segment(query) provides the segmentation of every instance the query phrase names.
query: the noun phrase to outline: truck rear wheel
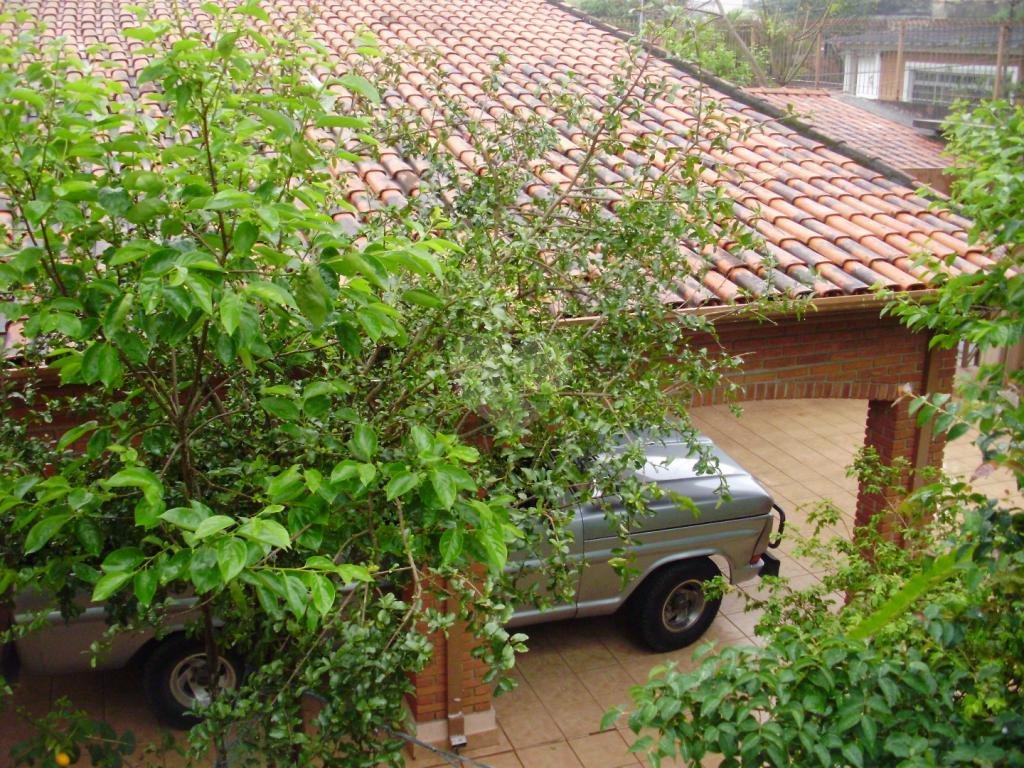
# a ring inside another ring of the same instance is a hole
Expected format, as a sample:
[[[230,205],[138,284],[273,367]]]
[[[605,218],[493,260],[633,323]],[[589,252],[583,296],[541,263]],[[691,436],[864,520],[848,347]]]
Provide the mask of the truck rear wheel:
[[[642,641],[653,650],[659,652],[674,650],[690,645],[701,637],[717,615],[721,598],[709,599],[704,592],[704,583],[722,574],[711,559],[700,558],[669,565],[652,575],[642,587],[642,592],[636,606],[637,625]]]

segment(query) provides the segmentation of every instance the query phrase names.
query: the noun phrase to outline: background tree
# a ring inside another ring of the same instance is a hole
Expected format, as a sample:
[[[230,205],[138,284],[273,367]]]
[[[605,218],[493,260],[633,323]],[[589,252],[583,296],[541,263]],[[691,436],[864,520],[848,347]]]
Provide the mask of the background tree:
[[[654,92],[703,104],[700,118],[714,116],[714,104],[671,89],[648,73],[640,52],[625,61],[605,104],[591,103],[569,76],[540,91],[536,115],[492,118],[454,96],[436,68],[439,119],[426,123],[377,88],[427,51],[382,60],[370,39],[354,41],[366,61],[354,69],[301,32],[303,18],[285,39],[260,33],[264,10],[246,3],[225,11],[206,4],[199,18],[143,19],[123,34],[142,43],[138,97],[105,74],[102,49],[79,61],[22,16],[23,35],[0,42],[0,194],[13,203],[13,223],[3,232],[0,313],[18,319],[27,342],[5,359],[5,408],[26,404],[35,421],[1,419],[0,523],[5,529],[0,595],[8,597],[31,585],[47,592],[70,615],[82,591],[110,606],[111,633],[166,624],[166,612],[183,593],[197,597],[195,632],[211,660],[230,651],[246,658],[252,671],[238,690],[216,692],[192,738],[193,750],[276,764],[373,765],[397,760],[409,676],[430,658],[427,631],[450,626],[455,615],[430,609],[429,593],[458,599],[496,673],[509,664],[522,639],[503,632],[501,622],[524,595],[504,573],[510,552],[544,554],[551,592],[568,583],[566,525],[577,503],[600,489],[630,501],[620,526],[643,505],[640,486],[618,479],[641,455],[637,448],[597,467],[591,457],[643,430],[693,429],[673,413],[694,390],[719,384],[722,364],[685,345],[685,333],[709,325],[663,304],[660,295],[684,277],[678,250],[695,256],[722,237],[747,248],[752,237],[732,223],[729,198],[701,183],[698,156],[653,136],[632,148],[658,158],[666,172],[607,180],[606,161],[620,150],[619,128]],[[356,162],[395,150],[420,168],[420,192],[407,206],[375,207],[355,218],[349,198]],[[560,142],[559,131],[587,136],[587,147],[568,183],[536,191]],[[309,724],[302,713],[307,692],[326,702]],[[53,417],[77,419],[77,426],[48,435],[44,425]],[[723,142],[736,126],[720,117],[711,142]],[[497,61],[488,90],[501,89],[504,65]],[[441,147],[461,143],[460,163]]]
[[[581,0],[579,6],[583,11],[627,31],[643,34],[646,39],[662,47],[671,55],[738,85],[767,85],[757,50],[752,52],[744,43],[736,31],[734,22],[739,18],[737,13],[726,14],[719,5],[717,10],[706,2],[687,4],[660,2],[625,2],[621,0]]]
[[[1024,664],[1024,518],[1018,497],[989,498],[959,480],[939,478],[893,510],[907,521],[902,547],[867,530],[855,542],[810,540],[805,550],[831,569],[818,588],[795,593],[779,583],[756,630],[765,643],[762,648],[732,648],[708,657],[689,675],[662,669],[633,693],[636,708],[629,720],[634,731],[656,728],[661,738],[642,737],[635,748],[649,752],[653,762],[679,754],[687,765],[698,765],[706,753],[722,753],[724,766],[800,765],[851,766],[966,765],[1007,766],[1024,763]],[[1019,213],[1024,202],[1024,108],[999,101],[953,115],[947,125],[954,165],[953,198],[975,222],[971,236],[1003,254],[995,269],[949,278],[934,302],[897,301],[889,308],[911,328],[933,331],[932,344],[951,347],[966,339],[986,351],[1020,343],[1024,332],[1024,227]],[[1021,401],[1024,371],[995,363],[983,365],[959,387],[955,401],[948,393],[913,401],[919,419],[955,440],[973,428],[987,468],[1003,467],[1014,473],[1018,489],[1024,488],[1024,406]],[[881,485],[894,475],[864,455],[857,469]],[[816,518],[825,526],[836,516],[826,508]]]

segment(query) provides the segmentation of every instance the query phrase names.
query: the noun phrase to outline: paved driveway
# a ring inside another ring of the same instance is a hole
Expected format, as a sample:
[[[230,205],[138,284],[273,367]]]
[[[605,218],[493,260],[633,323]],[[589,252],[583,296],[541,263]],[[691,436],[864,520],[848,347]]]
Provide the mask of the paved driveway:
[[[552,623],[530,628],[530,651],[519,659],[515,673],[519,687],[494,701],[501,733],[498,745],[466,753],[491,768],[614,768],[641,764],[627,752],[627,730],[598,731],[598,724],[605,709],[628,701],[628,688],[645,680],[651,666],[673,660],[683,669],[693,664],[690,649],[664,654],[651,654],[634,644],[618,617]],[[747,404],[742,419],[736,419],[724,405],[695,409],[694,416],[700,428],[764,483],[787,510],[793,529],[807,530],[805,505],[830,497],[844,513],[835,533],[849,535],[856,501],[856,482],[844,476],[844,468],[863,441],[866,401],[798,400]],[[40,713],[62,694],[119,729],[131,728],[141,741],[156,739],[160,730],[143,702],[135,676],[129,672],[23,679],[18,687],[18,704]],[[720,645],[751,643],[756,616],[744,612],[741,600],[727,595],[721,613],[704,638]],[[967,475],[978,465],[976,450],[961,439],[947,451],[946,468]],[[787,544],[782,545],[782,571],[800,585],[813,583],[820,574],[814,568],[791,557]],[[0,765],[4,764],[9,746],[28,732],[8,711],[0,714]],[[993,493],[1013,492],[1012,481],[996,473],[976,483]],[[417,768],[449,764],[433,756],[410,762]]]

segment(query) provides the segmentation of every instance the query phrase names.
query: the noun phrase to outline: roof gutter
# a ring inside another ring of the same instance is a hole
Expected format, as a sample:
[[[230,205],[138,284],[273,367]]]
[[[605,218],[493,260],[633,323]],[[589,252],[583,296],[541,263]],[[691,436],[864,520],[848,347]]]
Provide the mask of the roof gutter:
[[[777,320],[798,319],[811,312],[822,314],[833,314],[870,311],[881,311],[884,306],[898,299],[906,299],[922,303],[930,303],[938,299],[937,289],[924,289],[905,292],[884,294],[878,293],[816,298],[777,308],[770,307],[758,310],[758,303],[707,306],[679,309],[678,314],[685,316],[706,318],[716,325]],[[603,324],[605,317],[598,315],[563,319],[558,322],[557,326],[594,325]]]
[[[693,64],[674,57],[666,50],[647,41],[640,41],[645,51],[696,79],[761,112],[825,146],[849,157],[858,163],[877,172],[889,180],[915,190],[922,185],[903,171],[857,149],[842,141],[822,133],[770,103],[747,92],[733,84],[703,70]],[[636,41],[636,37],[559,0],[545,0],[551,5],[625,42]]]

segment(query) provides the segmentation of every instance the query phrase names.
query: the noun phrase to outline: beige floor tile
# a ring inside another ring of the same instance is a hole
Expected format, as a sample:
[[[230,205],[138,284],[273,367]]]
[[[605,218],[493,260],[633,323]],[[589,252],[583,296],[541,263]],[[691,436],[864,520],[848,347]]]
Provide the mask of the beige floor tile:
[[[561,651],[562,657],[571,669],[577,673],[581,673],[610,666],[614,666],[617,662],[613,653],[598,640],[592,637],[590,646],[567,648]]]
[[[566,739],[575,739],[599,732],[601,721],[607,710],[590,697],[589,692],[584,688],[580,688],[565,696],[544,702],[546,710]]]
[[[621,768],[625,766],[635,766],[640,763],[635,756],[628,751],[628,745],[619,732],[615,730],[605,732],[570,741],[570,745],[579,760],[585,768]]]
[[[509,741],[517,751],[538,745],[556,742],[562,742],[566,739],[558,726],[543,707],[537,706],[529,710],[501,717],[500,723]]]
[[[543,685],[552,681],[572,675],[572,671],[558,651],[554,649],[546,649],[541,651],[533,650],[517,658],[517,665],[525,680],[532,685]]]
[[[503,730],[499,727],[498,730],[498,739],[496,743],[488,746],[464,750],[460,753],[466,756],[477,759],[510,752],[514,749]]]
[[[580,676],[583,684],[601,707],[608,709],[614,706],[629,705],[629,690],[636,682],[625,667],[618,663],[613,667],[609,667],[589,672]]]
[[[511,752],[489,757],[483,762],[490,768],[523,768],[523,764],[519,759],[516,753]]]
[[[583,768],[569,744],[565,742],[554,743],[516,751],[523,768]]]
[[[755,636],[754,630],[762,615],[762,611],[753,611],[730,615],[727,620],[735,626],[737,630],[743,634],[748,640],[752,640]]]

